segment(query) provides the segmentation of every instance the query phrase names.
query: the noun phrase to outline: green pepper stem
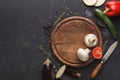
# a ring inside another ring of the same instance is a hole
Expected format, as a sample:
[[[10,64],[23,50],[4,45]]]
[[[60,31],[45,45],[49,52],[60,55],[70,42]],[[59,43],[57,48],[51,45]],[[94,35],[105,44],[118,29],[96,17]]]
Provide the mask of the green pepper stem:
[[[104,14],[109,11],[110,11],[110,8],[106,8],[103,12],[103,14]]]

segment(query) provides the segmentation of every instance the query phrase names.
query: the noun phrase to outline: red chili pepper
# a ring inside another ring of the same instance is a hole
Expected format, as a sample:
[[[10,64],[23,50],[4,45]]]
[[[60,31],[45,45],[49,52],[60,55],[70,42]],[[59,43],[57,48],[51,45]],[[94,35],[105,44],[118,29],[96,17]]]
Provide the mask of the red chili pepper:
[[[104,13],[108,16],[111,17],[116,16],[120,16],[120,1],[114,0],[116,1],[110,1],[106,2],[106,5]]]

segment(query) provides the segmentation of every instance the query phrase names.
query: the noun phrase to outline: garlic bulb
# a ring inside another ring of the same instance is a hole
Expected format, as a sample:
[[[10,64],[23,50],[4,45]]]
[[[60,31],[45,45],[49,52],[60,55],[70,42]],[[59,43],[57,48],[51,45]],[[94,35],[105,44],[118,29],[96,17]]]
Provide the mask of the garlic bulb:
[[[77,52],[77,55],[80,60],[85,62],[86,61],[89,59],[89,55],[90,51],[89,49],[85,49],[79,48]]]
[[[97,45],[98,41],[98,39],[96,35],[94,34],[87,34],[84,39],[85,43],[87,47],[95,47]]]

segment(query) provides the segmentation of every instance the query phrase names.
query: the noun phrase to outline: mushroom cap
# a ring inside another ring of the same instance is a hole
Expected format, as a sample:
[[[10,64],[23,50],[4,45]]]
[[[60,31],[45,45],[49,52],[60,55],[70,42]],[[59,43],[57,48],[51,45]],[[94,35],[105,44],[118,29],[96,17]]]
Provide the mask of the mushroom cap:
[[[80,60],[85,62],[86,61],[89,59],[89,56],[87,52],[84,51],[86,50],[84,50],[80,48],[79,48],[77,52],[78,57]]]
[[[98,41],[98,39],[95,34],[87,34],[84,39],[85,44],[87,45],[85,46],[91,47],[95,47],[97,45]]]

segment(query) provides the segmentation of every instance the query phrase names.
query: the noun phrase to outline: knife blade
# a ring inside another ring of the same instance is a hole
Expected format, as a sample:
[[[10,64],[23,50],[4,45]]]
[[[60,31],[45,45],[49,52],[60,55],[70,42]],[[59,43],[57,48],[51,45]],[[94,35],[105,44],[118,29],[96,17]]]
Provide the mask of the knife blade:
[[[99,72],[103,65],[103,63],[104,63],[108,60],[110,56],[113,52],[117,46],[118,42],[119,41],[115,41],[109,48],[101,60],[101,61],[96,67],[91,74],[91,78],[95,78],[96,76]]]
[[[115,41],[109,48],[103,57],[101,61],[106,62],[110,56],[117,46],[118,42],[119,41]]]

